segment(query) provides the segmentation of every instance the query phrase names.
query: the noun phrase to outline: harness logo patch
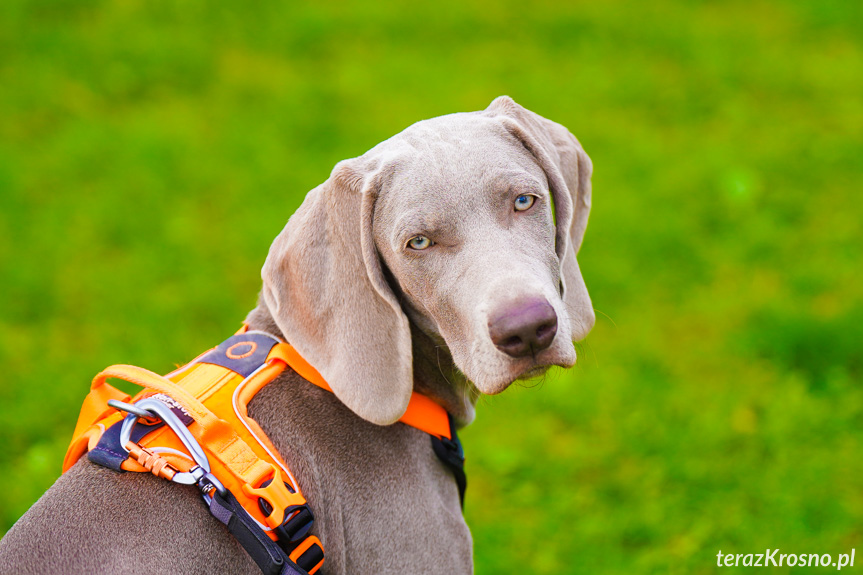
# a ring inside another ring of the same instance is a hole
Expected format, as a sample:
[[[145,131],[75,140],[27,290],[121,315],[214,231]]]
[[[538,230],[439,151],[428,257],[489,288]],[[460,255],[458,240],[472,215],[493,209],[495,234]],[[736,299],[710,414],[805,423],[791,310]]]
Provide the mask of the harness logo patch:
[[[251,356],[257,350],[257,344],[252,341],[243,341],[233,345],[226,350],[225,354],[228,358],[237,360],[238,359],[242,359]]]
[[[246,378],[264,364],[270,351],[279,341],[272,336],[261,332],[250,332],[243,334],[237,334],[224,341],[218,346],[199,358],[199,362],[222,366]]]
[[[186,426],[190,425],[194,420],[182,405],[181,405],[175,400],[169,396],[163,393],[158,393],[151,396],[152,398],[160,401],[168,406],[180,420]]]

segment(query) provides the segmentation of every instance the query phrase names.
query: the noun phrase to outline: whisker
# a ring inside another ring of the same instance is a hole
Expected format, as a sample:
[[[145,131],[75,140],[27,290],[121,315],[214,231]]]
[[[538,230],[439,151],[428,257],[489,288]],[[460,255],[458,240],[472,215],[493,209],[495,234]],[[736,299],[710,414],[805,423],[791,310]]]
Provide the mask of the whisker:
[[[590,308],[596,313],[598,313],[602,315],[610,321],[616,328],[618,327],[616,323],[610,315],[602,311],[597,308],[591,306]],[[576,311],[587,308],[588,306],[581,305],[565,304],[565,306],[569,312]]]
[[[594,309],[593,307],[594,312],[601,314],[609,320],[615,328],[619,327],[617,325],[611,317],[610,315],[594,307]]]
[[[451,386],[453,386],[453,384],[447,377],[444,373],[441,366],[440,361],[440,349],[446,346],[440,345],[435,345],[437,364],[439,371],[444,378],[447,383]]]

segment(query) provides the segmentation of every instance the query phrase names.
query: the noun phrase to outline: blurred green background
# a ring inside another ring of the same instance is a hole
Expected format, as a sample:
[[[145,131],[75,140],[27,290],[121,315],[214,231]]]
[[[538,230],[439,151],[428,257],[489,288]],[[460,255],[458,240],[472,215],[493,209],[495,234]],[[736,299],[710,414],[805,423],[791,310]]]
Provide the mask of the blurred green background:
[[[55,479],[90,377],[109,363],[132,363],[165,372],[227,336],[255,303],[267,247],[309,190],[326,178],[337,160],[355,156],[421,118],[485,108],[500,93],[566,126],[579,138],[595,163],[593,212],[580,260],[599,318],[575,368],[482,400],[477,421],[464,432],[470,478],[466,514],[474,536],[477,574],[503,573],[518,565],[536,573],[711,573],[719,551],[745,553],[778,547],[784,552],[845,553],[857,546],[857,566],[863,563],[863,261],[863,4],[855,1],[635,2],[399,2],[306,3],[170,1],[4,0],[0,5],[0,527],[3,533]]]

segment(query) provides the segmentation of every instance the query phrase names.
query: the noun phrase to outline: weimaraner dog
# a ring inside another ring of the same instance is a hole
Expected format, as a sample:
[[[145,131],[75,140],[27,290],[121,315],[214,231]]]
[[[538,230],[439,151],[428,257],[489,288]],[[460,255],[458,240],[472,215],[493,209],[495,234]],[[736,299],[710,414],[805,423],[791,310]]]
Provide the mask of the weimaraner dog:
[[[591,162],[569,130],[522,107],[508,97],[499,97],[484,111],[454,114],[419,122],[362,155],[337,164],[328,180],[312,191],[275,240],[264,265],[262,298],[247,319],[251,327],[282,336],[322,373],[335,394],[311,385],[290,370],[262,390],[250,404],[250,413],[290,465],[316,515],[314,531],[327,549],[323,574],[405,574],[472,573],[472,538],[462,515],[456,482],[434,453],[426,433],[396,422],[405,410],[413,389],[432,398],[447,409],[460,427],[471,423],[479,394],[499,394],[515,380],[540,374],[553,365],[571,367],[577,359],[573,343],[588,334],[595,317],[576,257],[586,227],[591,199]],[[254,574],[260,570],[226,529],[208,513],[194,487],[177,485],[144,473],[117,473],[81,459],[19,520],[0,543],[0,570],[4,574],[46,573],[85,574],[103,573]]]

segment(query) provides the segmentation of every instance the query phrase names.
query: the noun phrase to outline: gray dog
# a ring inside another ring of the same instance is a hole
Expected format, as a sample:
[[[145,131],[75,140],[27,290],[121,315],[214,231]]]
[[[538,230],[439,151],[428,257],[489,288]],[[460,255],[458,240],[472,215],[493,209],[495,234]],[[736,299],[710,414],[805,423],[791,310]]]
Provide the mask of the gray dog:
[[[417,123],[359,157],[338,163],[328,180],[310,192],[271,247],[264,266],[262,298],[248,317],[250,327],[282,336],[322,373],[335,394],[311,385],[290,370],[260,391],[249,410],[291,467],[316,515],[314,531],[326,546],[325,574],[472,573],[472,539],[461,512],[456,482],[434,454],[426,433],[396,422],[405,410],[413,389],[434,399],[462,426],[472,421],[479,394],[498,394],[517,379],[541,374],[552,365],[570,367],[577,361],[573,342],[586,336],[595,321],[593,310],[576,258],[590,212],[591,162],[575,138],[562,126],[530,112],[507,97],[499,97],[484,111],[449,115]],[[14,526],[0,544],[1,573],[108,573],[253,574],[261,572],[235,539],[207,511],[194,487],[173,484],[145,473],[115,473],[82,458]]]

